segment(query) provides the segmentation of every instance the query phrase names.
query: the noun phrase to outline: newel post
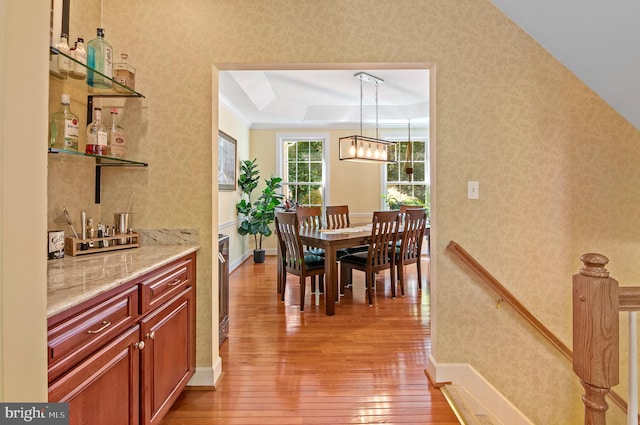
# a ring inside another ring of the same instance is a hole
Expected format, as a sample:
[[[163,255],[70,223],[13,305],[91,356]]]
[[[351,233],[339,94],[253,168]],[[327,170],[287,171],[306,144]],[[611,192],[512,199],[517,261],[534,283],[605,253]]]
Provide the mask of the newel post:
[[[585,391],[582,399],[585,405],[585,425],[605,425],[608,405],[605,399],[611,388],[619,383],[619,354],[618,350],[619,332],[619,305],[618,282],[610,276],[605,267],[609,260],[603,255],[588,252],[579,258],[584,264],[579,273],[573,276],[573,369],[580,379]]]

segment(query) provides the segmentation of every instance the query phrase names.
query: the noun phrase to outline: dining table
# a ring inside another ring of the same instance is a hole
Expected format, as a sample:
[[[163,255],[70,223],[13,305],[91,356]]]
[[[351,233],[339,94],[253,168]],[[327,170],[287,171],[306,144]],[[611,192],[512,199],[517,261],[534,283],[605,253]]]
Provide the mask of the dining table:
[[[362,223],[352,223],[349,227],[335,228],[325,228],[303,227],[299,228],[299,233],[301,241],[303,245],[324,249],[324,254],[325,282],[324,286],[325,304],[325,315],[330,316],[335,315],[335,308],[336,304],[339,300],[339,292],[338,288],[339,276],[339,270],[337,254],[339,249],[355,247],[368,244],[371,236],[372,223],[370,221]],[[285,279],[285,273],[278,266],[278,293],[281,293],[282,287],[282,283],[281,279]],[[428,230],[424,232],[428,239],[430,246],[430,240]]]
[[[325,314],[331,316],[335,314],[335,306],[339,299],[338,283],[339,273],[337,254],[338,250],[342,248],[349,248],[367,244],[371,235],[371,222],[354,224],[348,227],[334,229],[326,228],[300,228],[300,239],[305,246],[310,246],[324,249],[325,279],[324,291],[325,295]]]

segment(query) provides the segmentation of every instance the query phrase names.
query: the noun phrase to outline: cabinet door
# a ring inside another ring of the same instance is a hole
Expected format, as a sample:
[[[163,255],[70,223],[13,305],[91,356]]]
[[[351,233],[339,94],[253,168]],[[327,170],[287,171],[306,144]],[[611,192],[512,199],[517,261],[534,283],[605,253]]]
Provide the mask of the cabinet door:
[[[184,388],[195,371],[195,300],[192,287],[188,287],[175,298],[151,313],[141,321],[141,329],[145,346],[142,354],[141,373],[142,384],[141,391],[141,403],[142,409],[141,422],[145,425],[159,423]]]
[[[108,344],[67,372],[49,386],[49,402],[69,402],[70,425],[103,425],[124,424],[135,425],[139,424],[139,378],[140,352],[138,344],[141,329],[136,325],[116,338]]]

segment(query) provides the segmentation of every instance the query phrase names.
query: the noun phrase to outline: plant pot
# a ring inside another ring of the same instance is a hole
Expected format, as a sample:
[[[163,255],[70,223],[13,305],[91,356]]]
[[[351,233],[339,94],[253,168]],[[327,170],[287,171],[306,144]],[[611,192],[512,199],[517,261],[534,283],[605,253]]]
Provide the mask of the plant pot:
[[[265,257],[266,253],[264,249],[256,249],[253,251],[253,255],[254,263],[262,263],[265,261]]]

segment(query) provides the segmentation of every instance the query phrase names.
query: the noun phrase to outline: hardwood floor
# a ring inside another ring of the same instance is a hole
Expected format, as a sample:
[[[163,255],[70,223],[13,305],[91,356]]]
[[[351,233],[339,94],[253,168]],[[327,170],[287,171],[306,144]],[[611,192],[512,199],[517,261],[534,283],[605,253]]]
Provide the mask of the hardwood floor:
[[[264,264],[254,264],[250,258],[230,275],[230,336],[220,349],[224,371],[214,391],[185,390],[160,425],[222,424],[226,425],[279,424],[422,424],[459,425],[458,421],[440,391],[430,386],[424,372],[430,347],[429,286],[426,281],[428,274],[428,258],[423,258],[423,291],[417,290],[415,265],[407,267],[408,281],[405,298],[390,299],[389,272],[378,275],[376,286],[376,304],[372,308],[367,305],[364,287],[364,274],[354,271],[354,284],[336,306],[336,315],[331,317],[324,315],[324,299],[322,295],[310,294],[310,284],[308,280],[304,314],[299,311],[299,288],[296,276],[288,276],[285,304],[281,303],[276,292],[276,257],[268,257]]]

